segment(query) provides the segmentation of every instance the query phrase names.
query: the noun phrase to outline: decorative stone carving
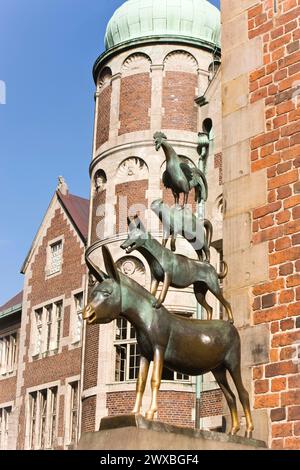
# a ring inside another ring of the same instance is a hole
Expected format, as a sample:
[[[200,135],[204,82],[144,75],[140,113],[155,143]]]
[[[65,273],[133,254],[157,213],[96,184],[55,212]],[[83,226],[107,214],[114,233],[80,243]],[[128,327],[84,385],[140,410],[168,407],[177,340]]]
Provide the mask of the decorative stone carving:
[[[59,176],[58,179],[57,191],[64,195],[67,195],[69,191],[68,186],[66,182],[63,177],[64,176]]]
[[[127,181],[132,179],[137,180],[148,179],[148,168],[145,162],[141,159],[137,157],[132,157],[123,161],[120,165],[117,171],[117,178],[123,181]]]
[[[104,191],[106,187],[107,179],[105,172],[102,170],[98,170],[95,174],[95,179],[94,177],[95,185],[95,191],[98,193]]]
[[[105,67],[100,73],[99,75],[98,82],[98,91],[99,91],[111,83],[112,73],[109,67]]]
[[[165,66],[165,71],[179,71],[184,72],[197,73],[198,68],[198,64],[195,58],[189,53],[185,51],[179,51],[174,51],[167,55],[164,62]]]
[[[144,286],[146,282],[146,272],[145,267],[142,262],[138,258],[127,256],[129,257],[124,257],[119,260],[116,264],[118,269],[124,274],[133,279],[140,284]]]
[[[133,74],[144,73],[150,73],[151,61],[149,57],[145,54],[141,53],[137,53],[130,55],[124,62],[121,71],[123,76],[128,76]]]

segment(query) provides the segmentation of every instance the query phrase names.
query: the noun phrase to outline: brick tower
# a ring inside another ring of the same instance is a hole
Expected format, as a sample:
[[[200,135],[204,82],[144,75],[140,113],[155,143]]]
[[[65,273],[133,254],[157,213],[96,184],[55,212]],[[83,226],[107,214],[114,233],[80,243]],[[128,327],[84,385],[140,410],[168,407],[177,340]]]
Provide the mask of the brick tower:
[[[90,245],[99,241],[95,259],[102,266],[100,245],[108,245],[121,270],[149,289],[150,281],[149,267],[143,257],[136,252],[128,257],[119,247],[127,235],[127,215],[139,214],[148,228],[159,238],[162,234],[157,218],[150,210],[151,201],[163,197],[166,202],[173,203],[172,195],[163,189],[161,178],[165,160],[163,152],[155,152],[153,133],[162,130],[180,155],[186,156],[191,165],[198,165],[199,156],[197,152],[198,135],[209,118],[212,122],[210,153],[207,172],[210,191],[206,215],[215,225],[212,253],[212,261],[217,268],[222,252],[222,166],[221,143],[221,102],[220,79],[216,66],[220,58],[220,12],[206,0],[128,0],[115,12],[108,25],[105,40],[106,51],[96,60],[93,72],[96,85],[95,103],[95,125],[93,155],[90,171],[91,178]],[[86,326],[83,383],[82,432],[96,430],[103,416],[130,412],[134,403],[138,356],[134,330],[124,321],[117,324]],[[195,385],[191,378],[165,371],[159,399],[160,405],[159,419],[175,424],[193,426],[195,410]],[[220,392],[210,376],[204,384],[202,392],[202,416],[206,427],[220,426],[222,411]],[[191,288],[179,293],[171,289],[165,305],[170,311],[192,316],[196,311],[196,302]],[[192,257],[196,255],[185,240],[179,240],[178,245],[179,251]],[[221,314],[219,305],[211,299],[217,316]],[[146,392],[144,408],[148,398]],[[206,91],[205,107],[203,97]]]

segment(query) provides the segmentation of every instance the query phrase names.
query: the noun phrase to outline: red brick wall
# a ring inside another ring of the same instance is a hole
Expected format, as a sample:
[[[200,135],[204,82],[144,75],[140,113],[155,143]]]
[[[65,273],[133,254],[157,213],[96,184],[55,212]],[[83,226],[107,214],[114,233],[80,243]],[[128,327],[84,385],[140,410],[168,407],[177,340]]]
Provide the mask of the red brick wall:
[[[96,147],[97,149],[109,139],[110,116],[111,112],[111,102],[112,86],[108,85],[100,91],[100,94],[98,100],[98,114],[97,118],[96,141]]]
[[[178,72],[166,72],[163,82],[163,102],[164,114],[162,124],[163,129],[176,129],[197,132],[197,114],[198,112],[196,103],[195,103],[197,83],[198,79],[196,74],[176,71]]]
[[[82,433],[89,432],[94,432],[96,429],[96,396],[95,396],[84,399],[82,402],[82,414],[81,431]]]
[[[149,73],[141,73],[131,76],[122,78],[121,83],[120,110],[120,124],[119,135],[132,132],[146,130],[150,129],[150,117],[149,113],[151,105],[151,78]]]
[[[300,32],[299,25],[300,11],[299,0],[283,0],[278,2],[279,14],[273,15],[273,2],[265,0],[249,10],[249,37],[263,36],[264,66],[250,74],[250,99],[252,103],[263,99],[265,107],[266,132],[252,139],[251,146],[252,173],[266,168],[267,174],[268,204],[253,211],[253,243],[257,244],[268,241],[269,251],[269,282],[254,287],[253,324],[265,323],[269,327],[271,334],[270,363],[254,368],[253,375],[255,390],[255,409],[265,408],[270,411],[272,442],[273,449],[300,449],[300,376],[296,342],[300,340],[300,262],[300,195],[299,178],[300,156],[300,100],[293,99],[294,89],[300,78],[300,50],[299,46]]]
[[[15,401],[16,393],[16,377],[12,377],[0,381],[0,405],[11,401]]]
[[[116,185],[116,195],[117,199],[116,210],[116,233],[124,232],[124,229],[127,230],[127,213],[124,213],[123,208],[123,202],[120,210],[120,204],[121,198],[127,197],[127,211],[134,205],[138,206],[139,205],[143,206],[147,208],[148,206],[148,202],[146,198],[146,192],[148,189],[148,180],[140,180],[136,181],[133,181]],[[145,211],[139,211],[139,215],[144,224],[146,225],[145,218]],[[129,214],[133,216],[137,214]]]
[[[44,304],[62,295],[67,299],[71,297],[71,291],[80,289],[83,283],[83,277],[86,272],[86,267],[82,263],[83,249],[77,235],[70,228],[64,217],[62,209],[57,209],[54,214],[45,236],[32,264],[32,275],[29,281],[30,293],[25,291],[24,295],[29,303],[28,311],[23,313],[24,317],[29,316],[36,305]],[[31,343],[30,334],[30,324],[28,323],[26,330],[24,362],[25,368],[23,375],[23,383],[21,394],[25,400],[26,389],[55,381],[61,381],[61,385],[65,384],[65,379],[80,374],[81,368],[81,348],[71,349],[63,347],[62,352],[33,362],[29,362],[29,348]],[[55,277],[46,279],[45,275],[48,241],[64,236],[62,273]],[[18,448],[24,448],[25,426],[25,408],[22,407],[20,416]],[[62,338],[69,334],[70,321],[70,311],[69,307],[63,310]],[[59,429],[65,426],[59,421]],[[62,421],[63,417],[59,416]]]
[[[97,214],[97,210],[99,206],[105,206],[106,198],[106,190],[103,191],[99,192],[98,191],[95,195],[93,201],[92,227],[91,241],[94,243],[100,239],[104,238],[104,224],[102,230],[97,229],[98,225],[104,220],[105,216],[106,215],[98,216]]]
[[[190,392],[166,391],[160,391],[158,397],[158,415],[157,419],[165,423],[185,427],[193,427],[194,423],[192,420],[192,413],[195,406],[195,394]],[[135,403],[135,391],[128,392],[115,392],[107,393],[107,401],[108,415],[113,416],[131,413]],[[222,394],[220,390],[212,390],[214,391],[204,392],[202,396],[201,417],[206,417],[222,415]]]
[[[86,325],[86,340],[84,356],[84,365],[83,388],[85,391],[96,386],[98,381],[98,365],[99,343],[99,325]]]

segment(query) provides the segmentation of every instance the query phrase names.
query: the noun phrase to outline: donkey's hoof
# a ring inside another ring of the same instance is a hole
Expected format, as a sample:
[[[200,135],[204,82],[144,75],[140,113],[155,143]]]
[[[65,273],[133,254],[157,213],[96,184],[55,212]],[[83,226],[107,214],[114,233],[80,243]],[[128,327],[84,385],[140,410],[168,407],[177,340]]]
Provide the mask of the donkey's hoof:
[[[246,428],[245,434],[245,438],[252,439],[253,437],[254,426],[250,426],[247,430]]]
[[[230,318],[229,321],[231,324],[234,324],[234,319],[232,318]]]
[[[154,417],[155,411],[148,411],[146,414],[146,419],[152,421],[153,421]]]
[[[234,436],[239,432],[240,428],[239,426],[236,426],[232,428],[229,434],[229,435]]]

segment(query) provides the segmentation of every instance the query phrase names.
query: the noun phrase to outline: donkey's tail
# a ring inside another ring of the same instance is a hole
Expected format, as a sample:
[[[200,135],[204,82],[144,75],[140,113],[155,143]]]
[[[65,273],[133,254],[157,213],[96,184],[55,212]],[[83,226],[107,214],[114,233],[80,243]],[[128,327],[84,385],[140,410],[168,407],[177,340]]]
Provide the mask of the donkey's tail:
[[[221,280],[225,279],[227,277],[228,273],[228,266],[226,262],[224,261],[221,262],[222,268],[222,272],[218,274],[218,278]]]
[[[204,222],[204,227],[206,231],[207,243],[208,246],[210,249],[213,236],[213,226],[211,222],[209,220],[205,219]]]

